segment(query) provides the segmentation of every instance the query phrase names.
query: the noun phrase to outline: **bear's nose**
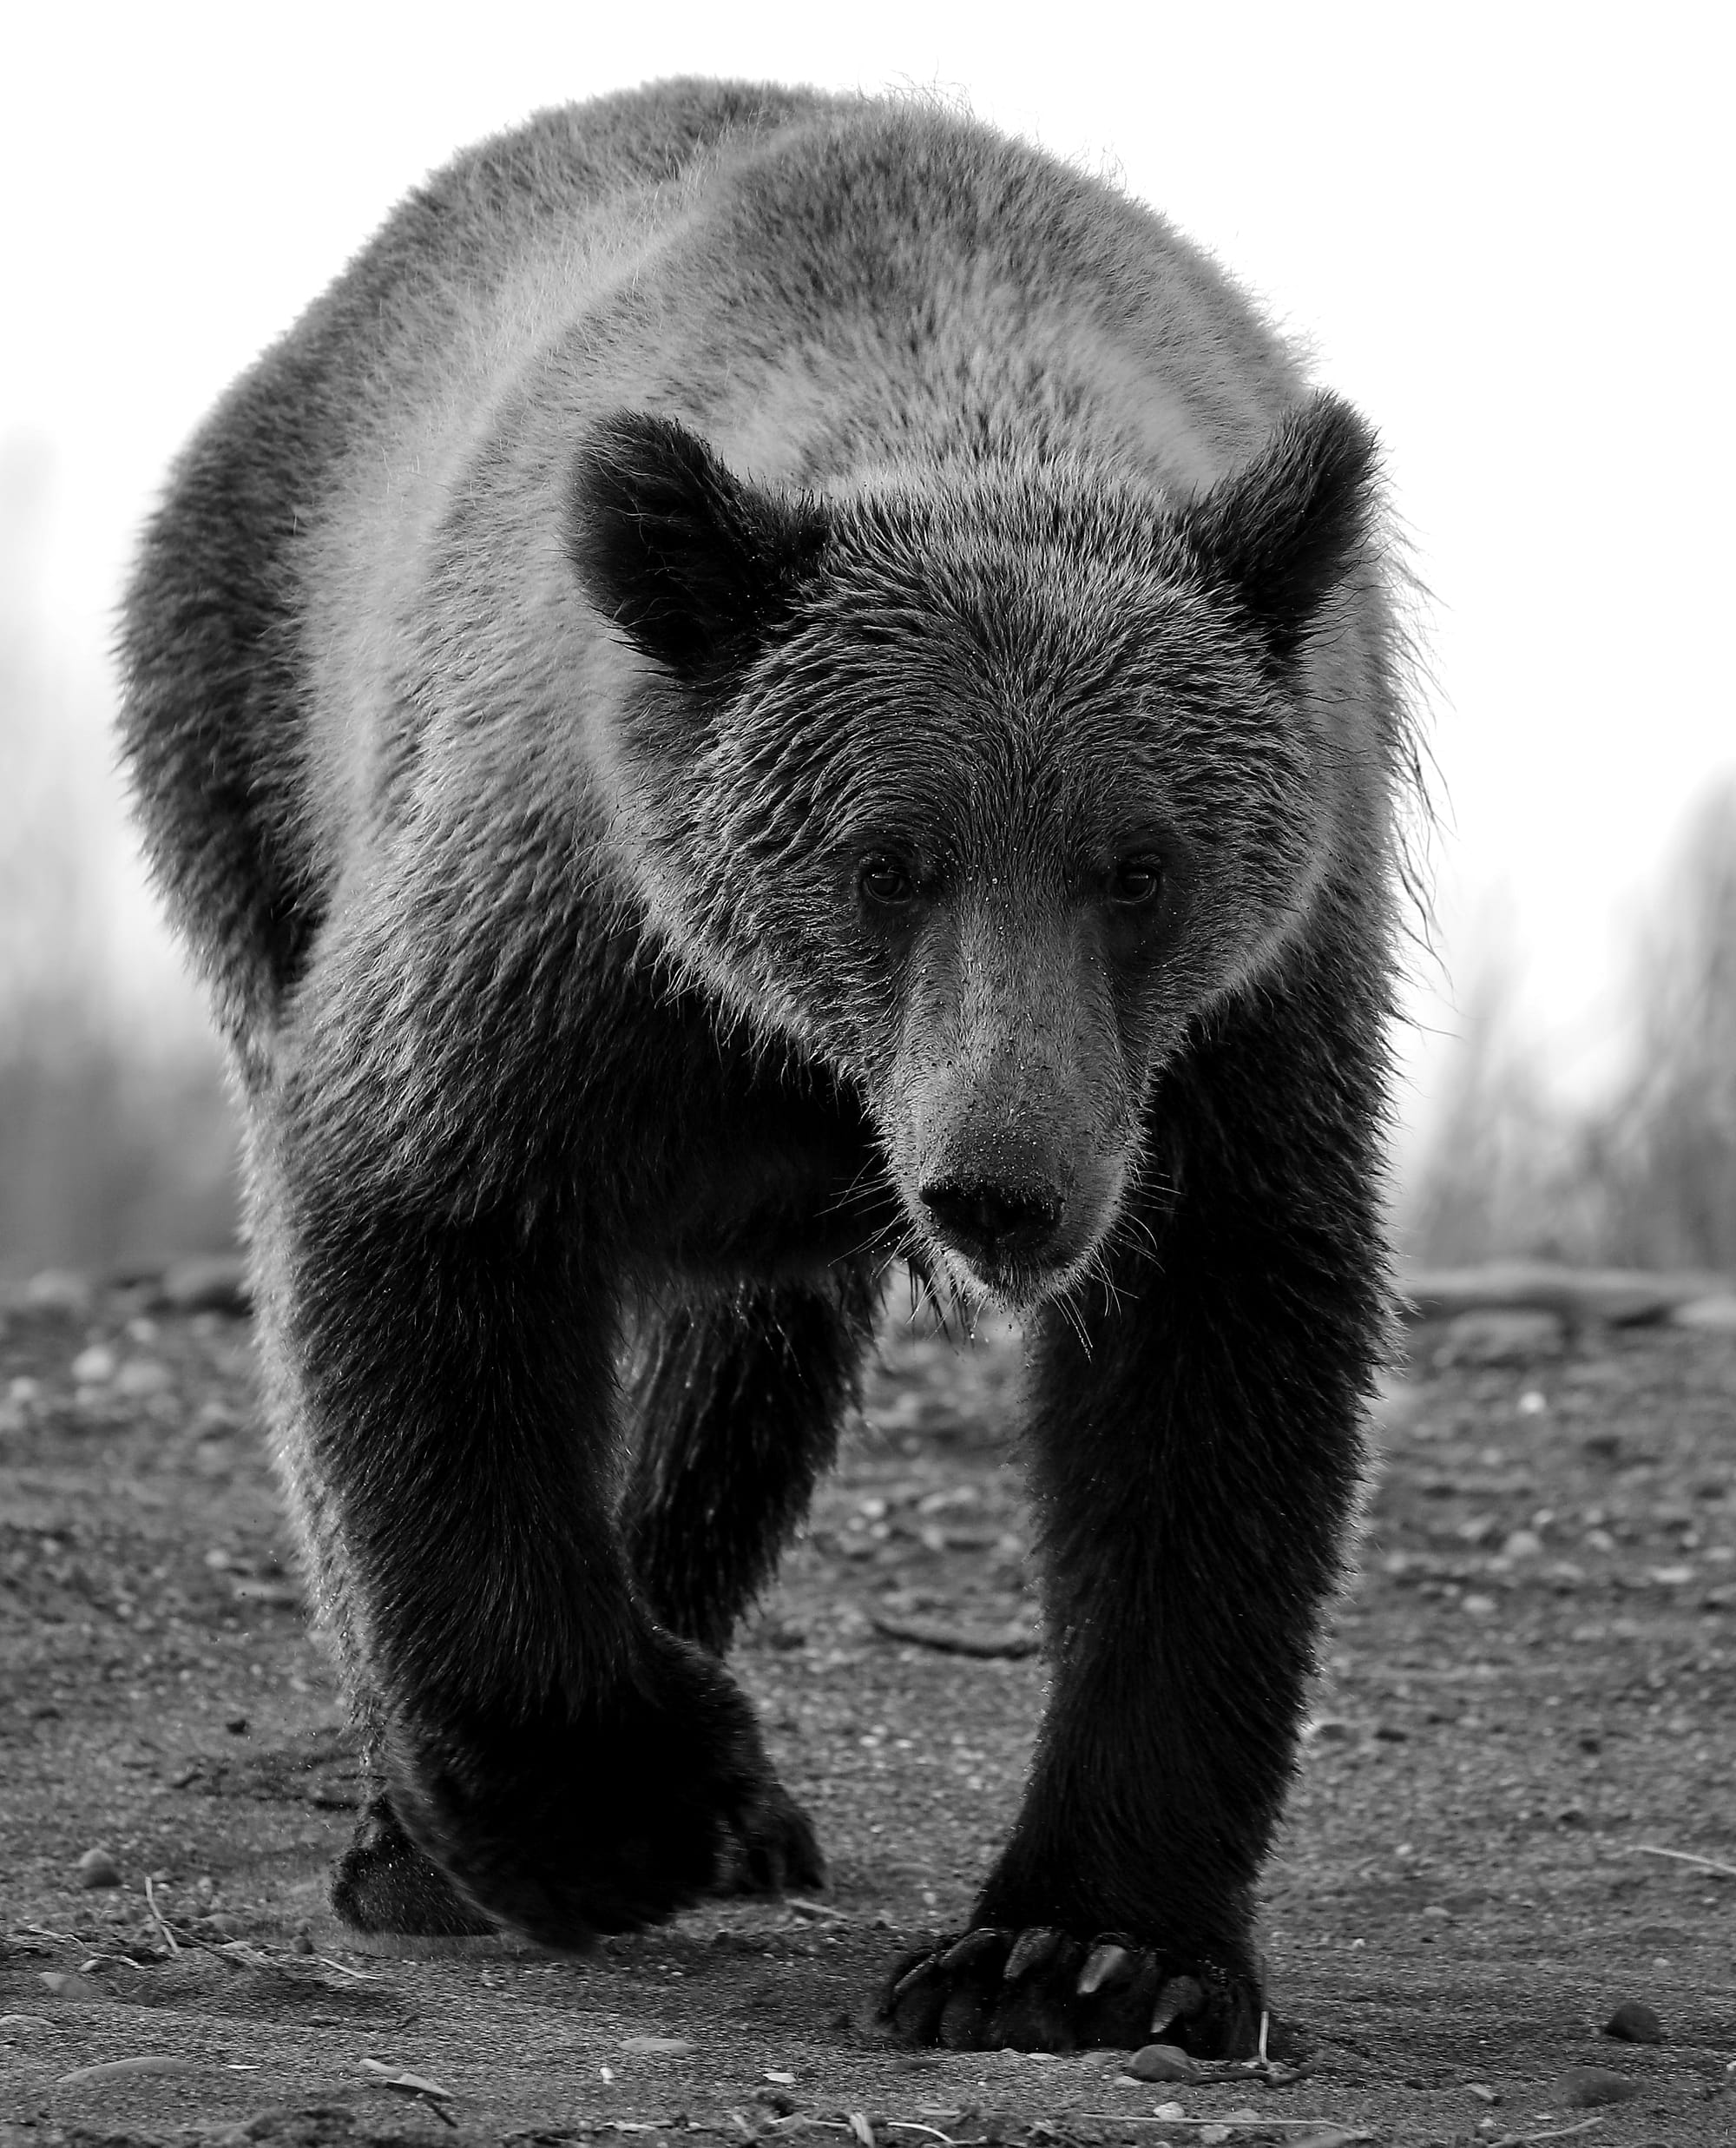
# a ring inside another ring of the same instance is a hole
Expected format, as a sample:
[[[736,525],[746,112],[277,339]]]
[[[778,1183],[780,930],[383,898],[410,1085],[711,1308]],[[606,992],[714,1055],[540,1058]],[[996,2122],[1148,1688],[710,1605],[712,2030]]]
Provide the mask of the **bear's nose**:
[[[1062,1203],[1058,1195],[1047,1188],[1003,1185],[987,1181],[941,1180],[921,1187],[921,1198],[941,1234],[953,1244],[996,1255],[1035,1249],[1051,1237],[1060,1219]]]

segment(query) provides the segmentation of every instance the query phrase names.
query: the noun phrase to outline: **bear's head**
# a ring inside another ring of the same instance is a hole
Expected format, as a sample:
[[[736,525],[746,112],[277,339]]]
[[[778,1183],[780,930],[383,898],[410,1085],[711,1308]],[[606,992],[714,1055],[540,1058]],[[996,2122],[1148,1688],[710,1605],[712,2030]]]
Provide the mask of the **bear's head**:
[[[1154,1154],[1142,1122],[1154,1077],[1213,1005],[1254,983],[1306,918],[1331,856],[1352,744],[1306,675],[1371,535],[1373,440],[1349,408],[1324,396],[1287,418],[1254,460],[1191,500],[1067,460],[961,459],[798,497],[742,480],[693,433],[665,418],[620,413],[584,444],[573,490],[568,545],[589,600],[649,664],[613,718],[607,748],[615,820],[661,948],[742,1020],[796,1043],[859,1089],[925,1264],[1017,1311],[1055,1295],[1088,1269]]]

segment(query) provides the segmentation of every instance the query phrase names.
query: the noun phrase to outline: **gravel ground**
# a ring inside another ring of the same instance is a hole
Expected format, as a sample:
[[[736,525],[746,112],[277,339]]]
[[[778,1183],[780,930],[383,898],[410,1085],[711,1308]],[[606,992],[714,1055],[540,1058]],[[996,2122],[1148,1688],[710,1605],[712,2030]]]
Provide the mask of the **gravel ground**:
[[[324,1870],[351,1828],[358,1788],[326,1668],[308,1643],[253,1414],[244,1320],[165,1312],[151,1286],[89,1293],[67,1278],[0,1314],[0,2143],[559,2141],[611,2134],[894,2144],[1258,2141],[1729,2143],[1736,2121],[1736,1334],[1673,1327],[1569,1328],[1555,1313],[1476,1316],[1413,1330],[1413,1369],[1388,1393],[1361,1581],[1341,1611],[1286,1834],[1266,1889],[1272,2000],[1308,2048],[1299,2079],[1242,2072],[1185,2082],[1127,2080],[1122,2055],[904,2054],[873,2034],[871,2003],[889,1964],[929,1931],[956,1927],[1016,1799],[1042,1689],[1016,1470],[1000,1439],[1020,1373],[1015,1337],[963,1349],[895,1327],[839,1470],[737,1657],[787,1781],[816,1816],[832,1867],[821,1901],[710,1908],[576,1964],[504,1951],[411,1960],[359,1954],[325,1912]],[[1622,2042],[1601,2032],[1623,2003],[1655,2014],[1662,2042]]]

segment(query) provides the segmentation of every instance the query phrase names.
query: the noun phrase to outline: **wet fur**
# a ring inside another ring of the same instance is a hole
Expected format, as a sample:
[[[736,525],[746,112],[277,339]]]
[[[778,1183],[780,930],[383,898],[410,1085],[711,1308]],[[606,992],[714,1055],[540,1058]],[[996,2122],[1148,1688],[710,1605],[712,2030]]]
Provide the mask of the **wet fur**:
[[[1288,1781],[1315,1643],[1358,1494],[1363,1399],[1384,1339],[1379,1177],[1396,802],[1409,767],[1369,433],[1343,405],[1309,396],[1290,355],[1218,270],[1137,204],[1021,145],[925,106],[681,82],[545,115],[433,179],[223,402],[186,453],[144,541],[126,613],[124,746],[158,878],[211,986],[244,1111],[262,1358],[282,1473],[379,1790],[336,1892],[358,1926],[461,1933],[498,1919],[557,1945],[660,1917],[716,1884],[816,1883],[819,1857],[719,1658],[826,1465],[893,1257],[1019,1309],[1032,1339],[1026,1446],[1044,1555],[1054,1688],[1024,1809],[977,1905],[979,1927],[1108,1934],[1228,1994],[1196,2040],[1244,2042],[1256,1998],[1253,1892]],[[937,1956],[898,2026],[957,2041],[1121,2039],[1140,2026],[1034,1980],[1023,2014]],[[970,1245],[984,1188],[1042,1243]],[[907,866],[914,905],[874,907],[859,874],[886,854]],[[1114,876],[1134,852],[1156,865],[1160,898],[1137,909]]]

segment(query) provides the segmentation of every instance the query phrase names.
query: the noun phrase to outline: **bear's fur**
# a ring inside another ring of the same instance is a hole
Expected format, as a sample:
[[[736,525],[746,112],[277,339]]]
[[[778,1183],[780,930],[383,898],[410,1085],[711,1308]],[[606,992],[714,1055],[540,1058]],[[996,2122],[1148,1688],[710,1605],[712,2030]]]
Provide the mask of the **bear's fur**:
[[[1023,1809],[963,1935],[912,1959],[884,2002],[897,2033],[960,2044],[1180,2041],[1246,2051],[1259,2013],[1253,1894],[1291,1770],[1317,1636],[1359,1492],[1362,1407],[1385,1320],[1378,1183],[1396,799],[1409,767],[1368,431],[1323,396],[1220,273],[1144,208],[1029,148],[928,106],[680,82],[542,116],[436,176],[230,393],[187,451],[147,536],[126,611],[124,745],[155,871],[212,988],[247,1122],[251,1242],[269,1411],[321,1621],[339,1655],[378,1794],[335,1883],[338,1912],[358,1929],[445,1935],[507,1927],[560,1947],[664,1916],[711,1887],[819,1882],[819,1855],[720,1658],[827,1462],[892,1260],[1023,1315],[1031,1358],[1026,1446],[1045,1565],[1053,1689]]]

